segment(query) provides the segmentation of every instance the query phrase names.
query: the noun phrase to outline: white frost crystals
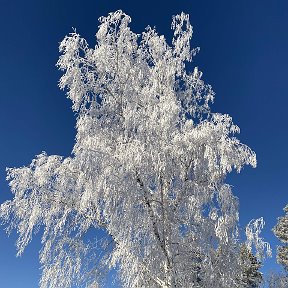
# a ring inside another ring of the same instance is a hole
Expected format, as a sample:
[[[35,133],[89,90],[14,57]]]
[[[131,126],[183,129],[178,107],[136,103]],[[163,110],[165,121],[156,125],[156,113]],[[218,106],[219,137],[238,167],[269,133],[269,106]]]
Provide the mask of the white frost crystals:
[[[8,230],[17,229],[19,236],[17,244],[18,254],[22,254],[27,244],[31,241],[34,232],[43,231],[40,259],[43,269],[40,287],[70,287],[75,284],[79,287],[94,287],[100,285],[108,271],[115,268],[123,287],[239,287],[241,277],[240,244],[238,240],[238,202],[229,185],[224,183],[226,175],[234,169],[239,172],[244,165],[256,166],[256,157],[253,151],[233,136],[240,129],[234,125],[230,116],[210,112],[209,104],[215,96],[212,88],[201,80],[202,73],[196,68],[191,73],[186,71],[186,63],[191,60],[197,51],[190,48],[192,29],[188,16],[183,13],[174,17],[172,24],[174,35],[171,46],[149,26],[140,37],[129,29],[130,17],[120,10],[100,18],[95,48],[90,48],[84,39],[75,32],[65,37],[60,46],[61,55],[57,65],[64,73],[60,80],[60,87],[66,91],[73,104],[72,108],[77,114],[77,130],[76,141],[71,157],[47,156],[44,152],[36,157],[28,167],[8,169],[8,179],[15,198],[1,205],[0,214],[2,221],[7,224]],[[93,229],[97,231],[95,239],[88,239]]]
[[[264,220],[261,216],[261,218],[254,220],[254,219],[250,221],[246,227],[246,236],[247,238],[246,245],[249,250],[252,251],[252,246],[254,246],[256,250],[256,255],[258,259],[264,259],[266,255],[271,258],[272,254],[272,251],[269,243],[264,241],[259,235],[265,224]]]

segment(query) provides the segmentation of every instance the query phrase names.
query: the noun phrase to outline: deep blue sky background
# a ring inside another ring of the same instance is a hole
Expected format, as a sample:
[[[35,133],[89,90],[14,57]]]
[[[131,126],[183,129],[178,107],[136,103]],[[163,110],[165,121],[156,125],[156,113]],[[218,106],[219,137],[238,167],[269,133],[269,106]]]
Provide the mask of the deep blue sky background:
[[[271,231],[278,217],[282,215],[282,209],[288,201],[287,192],[288,169],[287,99],[288,53],[288,0],[282,0],[198,0],[157,1],[97,0],[80,1],[66,0],[0,0],[0,24],[1,30],[0,65],[0,202],[12,198],[5,177],[5,167],[17,167],[29,164],[32,158],[43,150],[50,154],[69,155],[73,146],[75,134],[75,119],[65,94],[57,88],[57,83],[61,74],[54,66],[59,56],[58,45],[65,35],[71,32],[73,27],[94,46],[99,17],[117,9],[121,9],[132,17],[132,29],[140,34],[147,25],[156,26],[160,34],[165,34],[169,40],[171,36],[170,24],[171,16],[183,11],[190,14],[191,21],[194,27],[193,47],[201,46],[201,50],[194,62],[204,74],[204,80],[212,85],[216,93],[215,103],[212,107],[213,112],[229,113],[241,130],[240,139],[257,152],[258,166],[255,170],[246,166],[240,175],[233,174],[227,181],[234,186],[234,193],[240,198],[240,223],[243,227],[253,218],[264,217],[266,224],[263,235],[272,245],[274,256],[277,242]],[[21,258],[15,258],[15,233],[8,238],[0,226],[0,287],[23,288],[37,287],[40,274],[38,259],[38,253],[40,242],[37,236]],[[265,261],[263,272],[278,268],[274,258]]]

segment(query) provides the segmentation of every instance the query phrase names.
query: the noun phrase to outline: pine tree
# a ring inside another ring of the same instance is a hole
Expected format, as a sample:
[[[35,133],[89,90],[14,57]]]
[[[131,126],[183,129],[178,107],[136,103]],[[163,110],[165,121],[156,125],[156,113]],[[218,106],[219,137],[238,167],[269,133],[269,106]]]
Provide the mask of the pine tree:
[[[284,209],[283,209],[286,214],[282,217],[278,217],[278,222],[274,228],[273,227],[273,231],[275,235],[280,241],[284,243],[284,245],[282,246],[278,246],[277,249],[277,262],[282,265],[286,272],[288,272],[288,205],[286,205]]]
[[[240,283],[240,287],[250,288],[254,288],[259,287],[263,280],[262,273],[258,271],[261,267],[261,263],[252,252],[246,245],[247,244],[242,244],[240,250],[240,254],[242,273]]]

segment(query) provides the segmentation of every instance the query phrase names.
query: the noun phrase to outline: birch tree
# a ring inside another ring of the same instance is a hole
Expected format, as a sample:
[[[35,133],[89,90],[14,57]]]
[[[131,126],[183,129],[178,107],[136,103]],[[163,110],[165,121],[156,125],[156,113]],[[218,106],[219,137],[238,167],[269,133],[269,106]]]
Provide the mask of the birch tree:
[[[94,48],[90,48],[85,40],[75,31],[64,38],[60,45],[61,56],[56,64],[63,73],[59,83],[60,88],[65,90],[77,117],[75,145],[70,157],[64,158],[60,156],[41,153],[26,167],[8,169],[8,181],[15,198],[0,205],[0,216],[9,231],[16,229],[18,234],[17,248],[19,256],[32,239],[33,233],[43,232],[40,259],[42,270],[41,287],[98,287],[107,273],[112,269],[116,270],[123,287],[237,287],[237,281],[242,273],[238,229],[238,201],[224,178],[233,170],[240,171],[244,165],[256,166],[256,157],[254,152],[235,137],[239,130],[228,114],[211,113],[210,107],[215,95],[211,86],[204,83],[200,70],[196,67],[188,72],[186,66],[199,50],[190,48],[192,32],[189,16],[183,13],[174,17],[172,21],[173,37],[171,45],[149,25],[140,36],[129,29],[130,17],[120,10],[99,19],[100,23]]]

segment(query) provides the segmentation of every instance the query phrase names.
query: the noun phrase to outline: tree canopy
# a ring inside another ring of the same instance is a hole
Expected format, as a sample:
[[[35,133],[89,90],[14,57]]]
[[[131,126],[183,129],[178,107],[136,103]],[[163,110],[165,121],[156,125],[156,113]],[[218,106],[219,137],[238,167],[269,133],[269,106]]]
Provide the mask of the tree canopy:
[[[71,156],[66,158],[54,155],[49,156],[44,152],[39,155],[26,167],[8,169],[8,177],[14,198],[2,204],[0,210],[1,219],[7,224],[8,232],[15,228],[19,234],[17,243],[18,255],[22,254],[34,233],[43,232],[40,259],[42,270],[41,287],[70,287],[74,284],[86,287],[98,287],[109,270],[115,268],[124,287],[239,287],[239,278],[242,274],[243,257],[241,258],[238,228],[238,201],[225,181],[227,174],[233,170],[240,171],[244,165],[256,166],[256,157],[254,152],[235,137],[239,130],[228,114],[211,113],[210,106],[214,98],[214,93],[210,85],[205,84],[197,67],[190,72],[185,68],[199,50],[190,48],[192,32],[189,16],[183,13],[173,17],[172,26],[174,34],[171,45],[154,28],[148,27],[140,36],[129,29],[130,17],[120,10],[99,19],[100,25],[96,37],[96,45],[93,49],[76,31],[65,37],[60,46],[61,55],[56,65],[64,72],[59,84],[72,102],[72,109],[77,114],[76,140]],[[250,243],[255,242],[259,231],[250,229]],[[99,232],[94,240],[90,236],[93,229]],[[254,266],[258,265],[250,254]]]

